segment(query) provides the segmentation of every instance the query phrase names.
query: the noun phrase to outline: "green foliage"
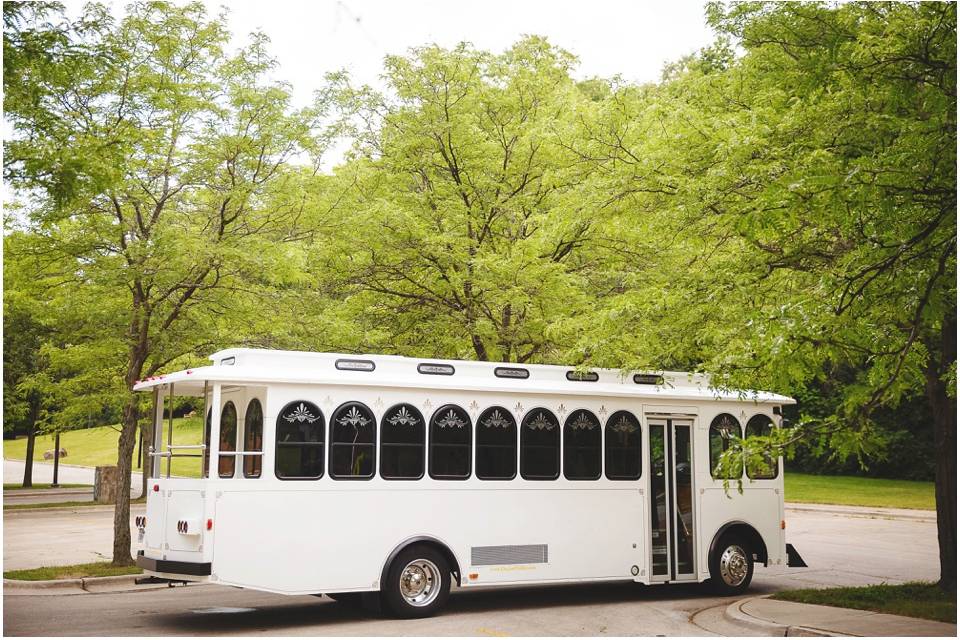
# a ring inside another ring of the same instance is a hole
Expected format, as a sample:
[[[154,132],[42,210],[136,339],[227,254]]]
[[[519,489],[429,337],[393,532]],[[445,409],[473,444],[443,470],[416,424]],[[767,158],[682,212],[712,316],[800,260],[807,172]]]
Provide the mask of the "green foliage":
[[[6,571],[2,574],[5,579],[20,580],[43,580],[66,579],[126,575],[143,573],[139,567],[118,567],[105,562],[74,565],[46,567],[31,569]]]

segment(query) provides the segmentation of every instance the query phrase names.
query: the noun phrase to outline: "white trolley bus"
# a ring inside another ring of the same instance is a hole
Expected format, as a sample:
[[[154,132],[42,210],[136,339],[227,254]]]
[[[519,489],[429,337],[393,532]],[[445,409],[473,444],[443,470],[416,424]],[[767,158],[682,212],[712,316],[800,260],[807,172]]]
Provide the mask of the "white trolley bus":
[[[141,547],[137,563],[155,578],[223,584],[286,594],[320,594],[381,604],[403,618],[431,615],[444,605],[454,580],[460,587],[599,581],[634,581],[646,584],[710,581],[721,593],[739,593],[750,585],[754,564],[802,566],[802,561],[785,541],[782,462],[773,458],[759,468],[742,468],[742,491],[713,474],[719,454],[736,438],[781,427],[781,408],[794,400],[770,393],[733,394],[711,390],[705,377],[680,373],[626,375],[616,370],[578,370],[561,367],[244,349],[229,349],[210,356],[214,365],[141,380],[136,389],[154,391],[154,436],[146,516],[137,518]],[[206,432],[203,445],[176,445],[171,421],[162,424],[176,395],[205,398]],[[170,477],[171,461],[180,456],[196,456],[201,478]]]

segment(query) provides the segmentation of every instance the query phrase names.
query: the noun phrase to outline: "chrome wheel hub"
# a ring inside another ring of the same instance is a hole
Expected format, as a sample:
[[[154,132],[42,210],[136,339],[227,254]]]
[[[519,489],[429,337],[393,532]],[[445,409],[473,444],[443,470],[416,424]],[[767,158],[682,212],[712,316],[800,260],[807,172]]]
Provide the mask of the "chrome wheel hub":
[[[441,576],[439,570],[435,564],[429,560],[423,559],[417,559],[407,564],[401,572],[399,582],[400,591],[401,595],[408,604],[420,607],[429,605],[439,595]]]
[[[740,546],[736,545],[731,545],[726,548],[721,556],[719,564],[721,577],[726,584],[732,586],[738,586],[743,583],[746,578],[748,571],[748,559],[746,554]]]

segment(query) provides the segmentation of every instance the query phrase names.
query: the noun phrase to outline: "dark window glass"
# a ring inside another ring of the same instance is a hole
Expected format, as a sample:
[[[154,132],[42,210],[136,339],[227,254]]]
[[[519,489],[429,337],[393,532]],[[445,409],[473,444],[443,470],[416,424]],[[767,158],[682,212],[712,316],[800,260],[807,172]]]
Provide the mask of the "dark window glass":
[[[351,402],[340,406],[334,413],[331,420],[330,469],[330,477],[337,479],[364,479],[373,477],[375,465],[376,422],[370,409],[358,402]]]
[[[430,424],[430,448],[429,471],[431,477],[437,479],[468,479],[471,471],[471,445],[472,439],[470,418],[466,411],[455,405],[444,405],[435,411]]]
[[[627,411],[617,411],[609,418],[605,427],[605,438],[606,478],[613,480],[635,480],[641,477],[642,444],[641,429],[639,422],[634,415]]]
[[[559,477],[560,463],[560,432],[558,420],[548,409],[536,408],[528,412],[522,420],[520,442],[520,471],[522,478],[530,480],[553,480]]]
[[[517,424],[511,412],[502,407],[495,406],[487,409],[481,414],[477,422],[476,451],[476,476],[483,480],[508,480],[516,477],[517,457]]]
[[[778,474],[778,458],[767,453],[763,453],[758,456],[748,456],[746,472],[750,479],[775,479]],[[770,436],[775,425],[767,415],[754,415],[747,423],[745,430],[745,437],[760,436]]]
[[[601,457],[602,435],[599,421],[592,412],[584,410],[577,410],[570,414],[564,423],[563,438],[563,467],[564,477],[570,480],[594,480],[599,478],[601,473]]]
[[[245,416],[244,425],[244,452],[262,452],[263,424],[263,416],[262,405],[258,399],[252,399],[248,405]],[[243,460],[243,477],[252,478],[260,477],[262,466],[262,456],[258,455],[250,456],[244,455]]]
[[[212,417],[212,409],[208,409],[205,420],[203,445],[205,445],[203,452],[203,470],[202,477],[207,478],[209,477],[209,461],[211,445]]]
[[[236,452],[238,415],[233,401],[227,401],[221,412],[220,423],[219,448],[220,452]],[[219,477],[224,478],[232,478],[234,475],[236,460],[234,455],[221,455],[219,461]]]
[[[425,438],[426,429],[423,415],[412,404],[399,404],[386,411],[381,419],[380,476],[387,479],[417,479],[422,477],[424,472]]]
[[[286,405],[278,415],[276,432],[275,475],[281,479],[316,479],[322,477],[324,470],[324,432],[325,422],[323,414],[317,405],[304,401],[295,401]]]
[[[724,478],[717,468],[722,453],[730,449],[733,439],[742,437],[740,424],[734,416],[725,413],[719,415],[712,421],[709,433],[709,458],[711,474],[714,478]],[[725,479],[734,479],[742,477],[742,463],[739,471],[732,471]]]

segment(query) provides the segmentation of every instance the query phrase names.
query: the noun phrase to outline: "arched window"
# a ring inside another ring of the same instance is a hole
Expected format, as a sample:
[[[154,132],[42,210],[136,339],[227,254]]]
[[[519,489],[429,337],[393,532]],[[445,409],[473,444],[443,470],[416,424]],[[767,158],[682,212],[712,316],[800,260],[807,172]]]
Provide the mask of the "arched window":
[[[778,474],[778,458],[767,453],[760,453],[754,456],[748,455],[746,469],[748,477],[752,479],[775,479]],[[745,430],[745,437],[758,436],[766,437],[772,434],[774,427],[772,420],[767,415],[759,414],[752,417],[747,423]]]
[[[335,479],[367,479],[373,477],[375,466],[376,423],[372,412],[364,404],[357,402],[350,402],[340,406],[334,413],[331,422],[330,476]]]
[[[602,435],[599,421],[594,414],[586,410],[577,410],[570,414],[564,423],[563,438],[563,469],[564,477],[570,480],[594,480],[599,478],[601,474],[601,457]]]
[[[709,432],[709,459],[711,475],[715,478],[735,479],[742,477],[742,463],[739,467],[739,471],[734,470],[725,475],[720,473],[717,467],[720,461],[721,454],[729,449],[733,440],[742,438],[741,426],[735,417],[725,412],[715,417],[711,424]]]
[[[262,452],[263,428],[263,416],[262,405],[258,399],[252,399],[248,405],[245,416],[244,425],[244,452]],[[262,467],[262,455],[243,456],[243,458],[243,475],[247,478],[260,478]]]
[[[237,443],[238,414],[233,401],[227,401],[221,412],[220,421],[219,452],[235,452]],[[219,478],[230,478],[234,476],[236,459],[234,455],[221,455],[219,461]]]
[[[482,480],[510,480],[516,476],[517,464],[517,425],[512,413],[503,407],[495,406],[487,409],[481,414],[477,422],[476,449],[476,476]]]
[[[470,418],[466,411],[455,405],[445,405],[436,410],[430,422],[430,449],[429,472],[432,479],[468,479],[471,471],[471,445],[472,439]]]
[[[560,433],[559,424],[553,413],[543,408],[534,408],[525,415],[521,425],[520,448],[520,472],[522,478],[530,480],[554,480],[559,477],[560,465]]]
[[[610,416],[605,427],[605,449],[606,467],[605,474],[608,479],[615,480],[635,480],[641,478],[642,443],[640,423],[633,414],[627,411],[617,411]]]
[[[398,404],[387,410],[381,419],[380,476],[386,479],[420,479],[424,474],[425,436],[426,432],[424,418],[417,408],[410,404]]]
[[[208,409],[206,415],[204,429],[204,436],[203,443],[205,446],[203,450],[203,465],[202,478],[209,478],[210,459],[211,442],[212,420],[212,409]]]
[[[278,413],[276,431],[275,474],[279,479],[292,480],[318,479],[324,474],[324,461],[325,421],[322,413],[318,406],[310,402],[298,400],[288,404]]]

